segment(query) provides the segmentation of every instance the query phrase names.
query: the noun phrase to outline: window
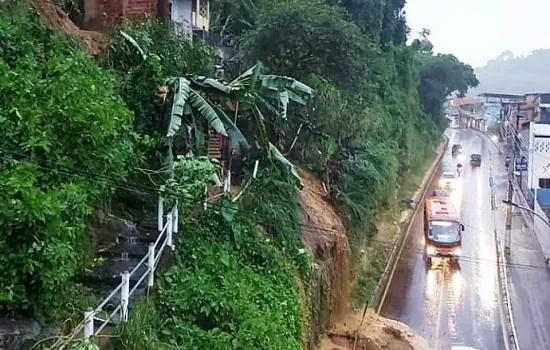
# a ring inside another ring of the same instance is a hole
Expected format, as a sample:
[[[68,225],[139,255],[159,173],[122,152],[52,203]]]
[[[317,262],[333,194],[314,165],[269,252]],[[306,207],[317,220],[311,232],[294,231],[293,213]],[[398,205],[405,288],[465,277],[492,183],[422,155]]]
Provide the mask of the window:
[[[545,189],[550,189],[550,179],[548,178],[539,178],[539,187]]]
[[[458,241],[460,238],[460,228],[457,222],[441,221],[431,221],[430,223],[428,237],[431,240],[440,243],[452,243]]]

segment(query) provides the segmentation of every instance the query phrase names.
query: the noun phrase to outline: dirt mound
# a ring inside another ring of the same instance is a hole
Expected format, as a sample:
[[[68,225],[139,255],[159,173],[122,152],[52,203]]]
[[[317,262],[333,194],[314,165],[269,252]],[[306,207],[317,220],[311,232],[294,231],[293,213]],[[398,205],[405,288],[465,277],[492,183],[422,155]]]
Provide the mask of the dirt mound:
[[[327,337],[322,341],[319,350],[342,350],[346,349],[367,350],[430,350],[428,343],[423,339],[413,334],[409,327],[402,323],[377,316],[373,311],[368,310],[361,325],[361,315],[360,313],[347,317],[346,322],[337,324],[333,329],[328,332]]]
[[[312,252],[321,270],[326,269],[330,282],[330,320],[333,322],[339,319],[347,310],[350,288],[350,252],[347,235],[342,221],[329,201],[324,192],[321,182],[311,174],[303,170],[299,171],[304,187],[300,193],[300,199],[302,232],[304,245]]]
[[[99,55],[101,49],[106,41],[106,36],[101,33],[90,31],[81,30],[72,22],[67,14],[60,8],[49,0],[26,0],[38,13],[43,22],[54,29],[66,34],[81,38],[85,43],[88,51],[91,55],[95,56]]]

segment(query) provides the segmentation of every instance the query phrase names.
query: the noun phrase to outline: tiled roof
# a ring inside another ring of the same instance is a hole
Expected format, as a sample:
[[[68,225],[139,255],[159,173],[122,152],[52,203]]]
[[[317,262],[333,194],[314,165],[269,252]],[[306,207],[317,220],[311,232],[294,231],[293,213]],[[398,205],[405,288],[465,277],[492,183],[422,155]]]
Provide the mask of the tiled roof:
[[[480,104],[481,102],[480,100],[474,97],[471,97],[467,96],[463,98],[454,97],[452,100],[452,102],[453,106],[457,106],[470,105]]]

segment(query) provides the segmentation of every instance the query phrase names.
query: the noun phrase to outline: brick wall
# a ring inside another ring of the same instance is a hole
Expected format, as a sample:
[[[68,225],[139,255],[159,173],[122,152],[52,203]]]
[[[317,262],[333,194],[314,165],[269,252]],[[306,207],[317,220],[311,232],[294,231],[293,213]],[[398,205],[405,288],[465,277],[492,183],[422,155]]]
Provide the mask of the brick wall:
[[[126,0],[126,11],[125,16],[140,16],[150,14],[156,14],[157,8],[157,0]]]
[[[125,17],[136,17],[150,15],[156,15],[157,9],[157,0],[84,0],[84,25],[86,29],[93,29],[120,24]]]

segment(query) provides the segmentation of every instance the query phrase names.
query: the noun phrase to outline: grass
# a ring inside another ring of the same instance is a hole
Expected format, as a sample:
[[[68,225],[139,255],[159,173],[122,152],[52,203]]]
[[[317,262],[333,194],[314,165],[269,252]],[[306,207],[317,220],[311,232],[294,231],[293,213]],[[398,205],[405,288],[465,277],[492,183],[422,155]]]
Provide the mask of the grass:
[[[422,164],[418,166],[410,171],[407,176],[402,179],[402,184],[399,190],[398,194],[398,198],[412,198],[414,194],[420,185],[426,173],[432,164],[435,159],[436,154],[433,150]]]

